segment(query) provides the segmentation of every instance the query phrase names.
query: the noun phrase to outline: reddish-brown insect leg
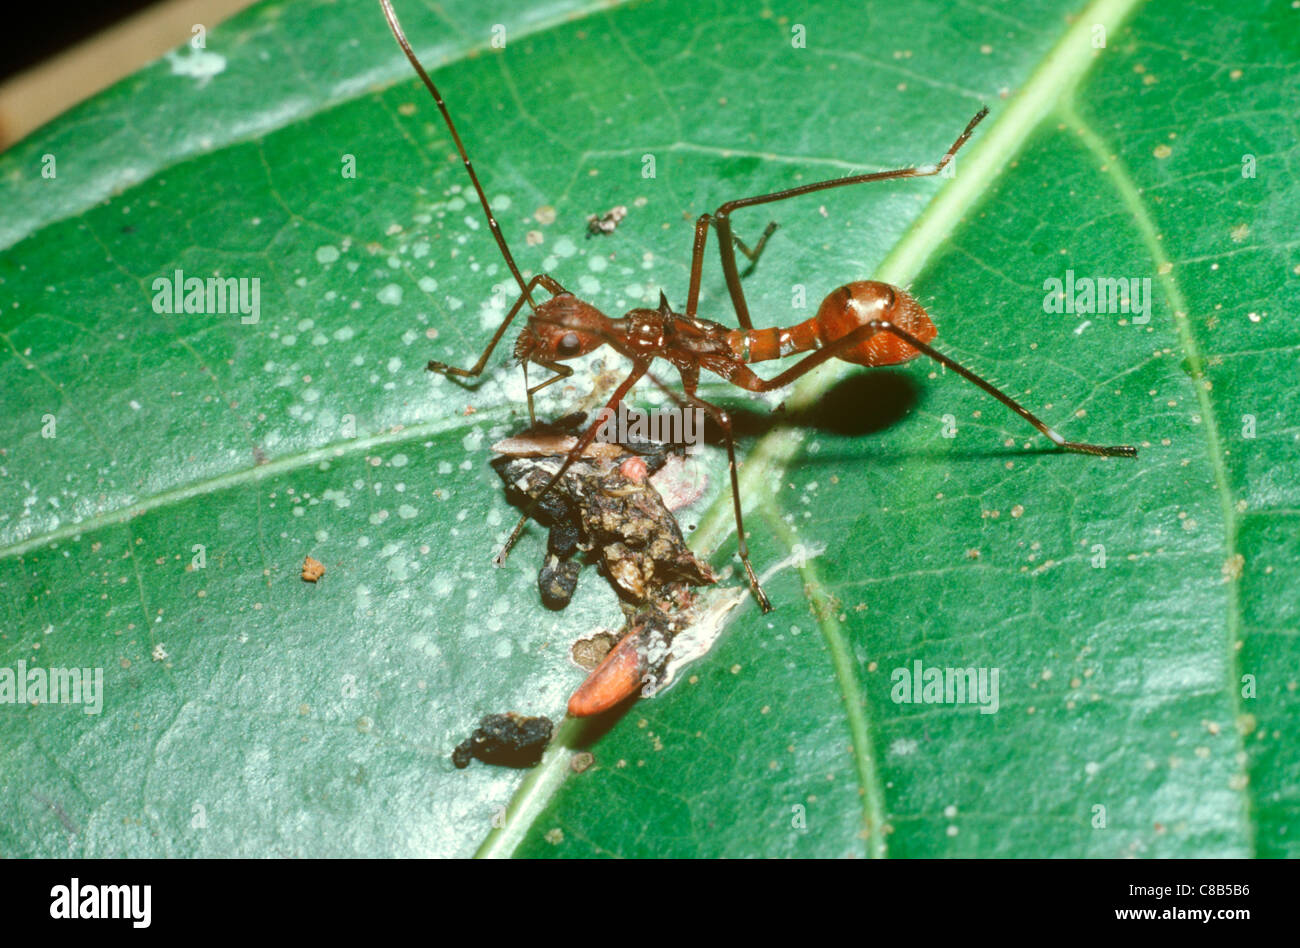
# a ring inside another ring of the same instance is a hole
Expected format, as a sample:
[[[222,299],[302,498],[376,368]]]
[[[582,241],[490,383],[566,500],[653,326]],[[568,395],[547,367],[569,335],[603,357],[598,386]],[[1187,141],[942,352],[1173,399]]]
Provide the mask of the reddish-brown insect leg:
[[[694,393],[692,384],[685,392],[686,399],[692,404],[708,413],[723,431],[727,450],[734,512],[737,529],[738,552],[754,596],[763,612],[770,612],[773,608],[757,577],[750,560],[743,520],[734,441],[730,417],[726,411],[697,397]]]
[[[852,349],[878,332],[888,332],[919,352],[933,359],[979,387],[1026,420],[1046,436],[1059,448],[1065,451],[1096,456],[1137,457],[1137,448],[1129,445],[1107,446],[1069,441],[1008,395],[964,366],[935,349],[911,333],[886,320],[871,320],[803,359],[787,370],[766,381],[748,371],[734,375],[731,381],[751,391],[764,392],[784,387],[831,358]]]
[[[697,218],[693,244],[692,262],[685,315],[692,318],[697,314],[698,302],[702,273],[704,251],[706,246],[709,226],[714,223],[713,215],[705,214]],[[776,221],[771,221],[767,226],[754,247],[750,248],[737,236],[733,234],[731,239],[735,245],[751,262],[751,270],[757,263],[769,239],[779,226]],[[752,328],[749,324],[742,323],[742,328]],[[747,311],[744,319],[749,320]]]
[[[677,393],[652,373],[649,377],[656,385],[680,405],[692,405],[699,408],[712,417],[724,433],[728,454],[731,485],[738,540],[738,551],[756,600],[763,612],[770,612],[773,608],[759,581],[750,561],[743,522],[733,435],[729,416],[726,411],[701,399],[695,394],[699,374],[684,373],[682,378],[684,394]]]
[[[752,329],[752,324],[742,288],[733,248],[734,237],[731,229],[730,214],[740,208],[775,202],[817,191],[856,184],[890,179],[932,176],[938,174],[950,163],[957,152],[968,140],[976,127],[988,115],[988,107],[983,107],[974,116],[946,153],[933,165],[918,168],[912,167],[850,176],[807,184],[769,194],[735,200],[721,205],[711,217],[717,230],[722,267],[741,329]],[[698,284],[698,275],[693,266],[692,284]],[[701,248],[697,222],[696,246],[698,252]]]
[[[530,421],[530,428],[536,428],[537,424],[535,414],[533,397],[536,392],[558,381],[571,377],[574,369],[562,363],[541,361],[540,359],[535,362],[545,368],[554,371],[555,375],[533,386],[528,386],[527,379],[527,362],[522,363],[526,392],[526,397]]]
[[[605,414],[601,412],[569,452],[561,466],[536,496],[532,498],[500,551],[493,559],[495,567],[503,566],[511,549],[520,536],[528,521],[533,515],[542,499],[555,486],[593,440],[605,421]],[[606,405],[606,411],[615,412],[625,396],[648,370],[649,362],[634,362],[633,368],[628,377],[617,388]]]
[[[537,274],[528,281],[526,292],[521,293],[494,334],[475,365],[469,369],[463,369],[430,359],[426,370],[459,377],[476,377],[482,373],[491,355],[524,303],[531,302],[529,294],[539,283],[553,295],[566,292],[561,285],[547,274]]]

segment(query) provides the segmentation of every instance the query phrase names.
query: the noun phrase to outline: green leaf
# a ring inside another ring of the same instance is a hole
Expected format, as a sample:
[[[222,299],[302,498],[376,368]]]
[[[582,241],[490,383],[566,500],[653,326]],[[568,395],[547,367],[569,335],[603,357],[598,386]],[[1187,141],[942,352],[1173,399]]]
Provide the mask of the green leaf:
[[[1141,445],[1137,461],[1066,456],[984,393],[924,360],[893,369],[822,368],[768,404],[714,382],[706,391],[744,419],[742,487],[753,558],[761,571],[802,550],[815,554],[767,581],[774,614],[741,604],[719,643],[677,686],[612,722],[566,726],[536,770],[453,769],[449,753],[485,713],[511,709],[558,718],[582,674],[566,657],[573,640],[621,621],[613,592],[590,570],[569,610],[546,612],[534,587],[545,536],[531,528],[500,571],[489,560],[516,517],[487,461],[492,441],[526,421],[520,376],[500,351],[483,383],[468,389],[423,370],[428,358],[470,365],[501,315],[493,288],[509,281],[438,116],[371,4],[265,4],[210,32],[204,60],[190,50],[155,64],[0,156],[0,336],[10,357],[0,368],[0,668],[102,668],[102,706],[0,703],[0,855],[117,855],[1297,855],[1300,769],[1286,748],[1297,727],[1297,352],[1292,121],[1298,43],[1291,11],[1264,4],[1022,3],[1014,15],[940,3],[753,15],[728,4],[427,6],[411,1],[397,10],[454,112],[516,257],[614,314],[665,293],[685,302],[693,218],[725,201],[840,175],[935,160],[982,102],[993,107],[953,177],[838,189],[736,214],[743,239],[781,223],[745,290],[760,326],[797,323],[835,286],[868,276],[908,286],[935,318],[943,351],[1000,384],[1070,439]],[[155,279],[184,274],[260,279],[260,316],[155,313]],[[1049,313],[1044,282],[1077,277],[1150,279],[1149,322],[1123,312]],[[998,670],[998,705],[894,702],[894,678],[912,666]],[[707,449],[707,500],[680,516],[696,545],[739,586],[723,452]],[[548,417],[576,408],[618,364],[607,356],[538,401]],[[733,321],[716,256],[706,258],[702,315]],[[586,217],[623,203],[630,211],[614,235],[586,240]],[[298,578],[308,553],[328,568],[314,586]]]

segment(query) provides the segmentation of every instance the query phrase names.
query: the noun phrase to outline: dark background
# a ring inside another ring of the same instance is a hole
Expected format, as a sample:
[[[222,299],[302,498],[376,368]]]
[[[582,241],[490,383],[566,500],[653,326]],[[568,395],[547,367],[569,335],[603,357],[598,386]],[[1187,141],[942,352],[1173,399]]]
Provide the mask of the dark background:
[[[128,17],[155,4],[156,0],[60,0],[60,2],[37,6],[27,3],[13,5],[6,12],[6,25],[0,32],[0,82]]]

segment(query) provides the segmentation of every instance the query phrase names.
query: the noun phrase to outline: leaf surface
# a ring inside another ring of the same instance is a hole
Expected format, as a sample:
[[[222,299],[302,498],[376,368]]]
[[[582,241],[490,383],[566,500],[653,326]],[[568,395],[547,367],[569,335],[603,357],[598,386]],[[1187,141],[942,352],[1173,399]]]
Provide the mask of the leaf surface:
[[[0,853],[7,855],[1055,855],[1295,855],[1298,771],[1285,739],[1296,734],[1297,427],[1293,136],[1297,44],[1293,12],[1262,4],[1181,6],[1041,2],[1006,13],[956,4],[825,8],[793,22],[716,3],[682,5],[398,6],[408,33],[448,99],[521,267],[553,276],[609,313],[685,295],[693,217],[727,200],[839,175],[934,161],[982,102],[994,109],[952,178],[841,189],[736,214],[742,238],[781,224],[745,289],[760,326],[797,323],[835,286],[868,276],[908,286],[936,318],[944,351],[1000,384],[1069,438],[1141,445],[1137,462],[1064,456],[984,393],[924,361],[885,371],[826,367],[766,404],[714,383],[706,392],[740,414],[747,528],[760,571],[800,549],[814,554],[766,583],[778,611],[763,617],[748,600],[688,679],[594,734],[574,729],[535,772],[452,768],[449,753],[486,712],[561,713],[581,674],[566,658],[574,639],[621,621],[612,591],[590,570],[569,610],[545,611],[534,584],[546,537],[531,528],[501,571],[489,559],[516,517],[487,461],[493,440],[523,424],[522,380],[500,351],[483,383],[468,390],[422,369],[429,357],[469,366],[500,318],[508,278],[435,111],[371,5],[264,4],[207,35],[224,68],[204,80],[186,52],[155,64],[0,156],[3,434],[0,458],[0,667],[102,668],[103,707],[0,704]],[[260,279],[260,316],[155,313],[155,281],[176,272]],[[970,703],[897,703],[894,680],[915,667],[998,670],[997,713]],[[735,564],[724,454],[706,448],[707,497],[680,518],[717,567]],[[1135,278],[1150,313],[1047,311],[1045,280]],[[618,362],[608,357],[542,394],[544,416],[579,406]],[[706,258],[702,315],[733,321],[715,254]],[[586,239],[586,217],[622,203],[630,212],[613,236]],[[308,553],[328,569],[314,586],[297,575]],[[582,774],[569,766],[576,748],[595,756]]]

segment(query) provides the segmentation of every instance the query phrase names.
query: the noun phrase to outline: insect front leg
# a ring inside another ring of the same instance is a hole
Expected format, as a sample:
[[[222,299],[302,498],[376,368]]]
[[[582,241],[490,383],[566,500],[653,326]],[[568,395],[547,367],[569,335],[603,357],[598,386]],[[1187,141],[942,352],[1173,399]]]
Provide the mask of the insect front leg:
[[[523,363],[528,410],[530,419],[530,429],[535,429],[537,425],[534,410],[534,401],[533,397],[536,392],[558,381],[571,377],[574,370],[569,366],[562,363],[538,361],[537,364],[556,373],[556,374],[534,386],[527,386],[527,362]]]
[[[607,416],[601,411],[594,421],[569,452],[560,467],[536,496],[532,498],[500,552],[494,558],[494,566],[503,566],[510,551],[542,500],[554,487],[595,438]],[[636,361],[630,374],[618,387],[606,405],[606,412],[616,412],[623,399],[650,367],[649,361]]]
[[[552,296],[566,292],[562,285],[547,274],[538,274],[528,281],[525,291],[521,293],[494,334],[475,365],[469,369],[462,369],[431,359],[426,366],[427,370],[450,376],[471,378],[476,377],[482,373],[492,353],[524,303],[530,300],[531,291],[540,283]]]

